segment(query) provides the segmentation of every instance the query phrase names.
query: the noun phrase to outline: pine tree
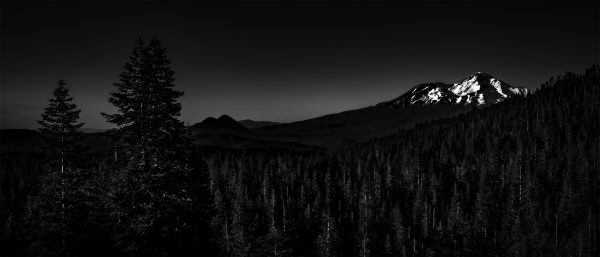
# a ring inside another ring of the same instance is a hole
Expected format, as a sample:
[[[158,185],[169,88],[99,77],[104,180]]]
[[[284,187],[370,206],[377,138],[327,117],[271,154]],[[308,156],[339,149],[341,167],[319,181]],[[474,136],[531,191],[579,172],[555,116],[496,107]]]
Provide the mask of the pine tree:
[[[178,120],[182,105],[176,100],[184,94],[173,89],[174,85],[174,73],[166,56],[166,49],[162,47],[158,40],[154,37],[148,45],[140,38],[133,49],[130,59],[124,66],[125,71],[121,72],[119,81],[113,85],[118,89],[111,93],[109,100],[119,111],[115,114],[102,114],[109,122],[119,126],[113,132],[117,138],[128,146],[129,154],[140,162],[137,166],[147,172],[151,166],[161,161],[161,157],[166,157],[179,153],[185,143],[185,128],[182,122]]]
[[[39,130],[45,135],[46,143],[45,149],[49,150],[50,157],[57,160],[62,172],[73,165],[74,155],[81,150],[81,146],[80,142],[82,135],[80,128],[85,124],[79,122],[79,116],[81,111],[77,109],[76,104],[72,103],[73,99],[69,94],[69,89],[65,87],[67,83],[63,80],[58,80],[58,86],[53,92],[53,97],[49,101],[49,106],[45,108],[42,119],[37,122],[42,126]]]
[[[119,82],[115,83],[116,91],[112,93],[109,100],[119,111],[114,114],[101,114],[110,122],[119,127],[111,132],[126,151],[126,163],[117,173],[113,205],[113,216],[117,222],[117,243],[125,252],[132,253],[159,254],[173,254],[180,248],[181,234],[190,229],[186,219],[194,215],[190,214],[193,195],[191,191],[190,170],[186,164],[186,154],[187,144],[184,124],[179,120],[181,105],[177,100],[183,93],[173,89],[174,85],[174,75],[164,49],[155,37],[148,44],[140,38],[133,49],[132,53],[121,74]]]
[[[392,210],[392,225],[391,223],[393,233],[394,243],[394,245],[393,243],[395,249],[398,253],[402,253],[405,249],[405,240],[406,242],[405,228],[403,224],[402,215],[401,211],[398,205],[399,204],[395,204]]]
[[[370,233],[370,228],[369,224],[371,220],[370,204],[370,200],[368,194],[368,190],[366,185],[362,185],[360,191],[359,199],[358,200],[359,204],[358,231],[357,235],[357,240],[359,243],[358,249],[359,251],[359,256],[366,257],[371,255],[370,243],[369,231]]]
[[[47,166],[49,171],[41,180],[40,190],[34,201],[31,215],[27,218],[31,229],[37,232],[32,238],[31,252],[39,252],[49,254],[71,254],[75,251],[77,232],[82,221],[80,214],[84,210],[81,201],[80,187],[83,175],[77,164],[77,154],[83,149],[80,143],[82,136],[80,129],[84,124],[79,122],[79,111],[70,94],[65,81],[59,79],[58,86],[53,92],[53,96],[49,101],[49,105],[45,109],[41,119],[37,122],[42,126],[39,130],[43,133],[46,143],[43,147],[46,151],[49,162]]]
[[[324,257],[332,257],[338,255],[338,246],[339,241],[337,228],[335,220],[333,219],[328,211],[324,211],[326,212],[322,215],[321,228],[322,232],[320,234],[317,239],[317,244],[318,248],[319,256]]]

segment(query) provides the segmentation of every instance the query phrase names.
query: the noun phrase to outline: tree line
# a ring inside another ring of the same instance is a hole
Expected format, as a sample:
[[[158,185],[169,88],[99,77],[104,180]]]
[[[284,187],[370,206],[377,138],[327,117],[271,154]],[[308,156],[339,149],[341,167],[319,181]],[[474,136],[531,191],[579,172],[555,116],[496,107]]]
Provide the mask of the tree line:
[[[570,73],[549,79],[530,97],[509,99],[502,103],[456,116],[423,123],[406,130],[332,153],[276,150],[239,150],[193,145],[185,127],[179,118],[181,107],[177,99],[184,93],[174,90],[174,73],[159,41],[154,38],[148,42],[138,39],[109,99],[118,111],[102,116],[117,127],[109,132],[115,145],[111,151],[90,154],[81,143],[79,112],[64,81],[60,81],[39,123],[47,141],[45,154],[2,154],[0,161],[0,218],[2,255],[143,255],[266,256],[595,256],[599,255],[600,211],[600,66],[594,65],[581,74]]]

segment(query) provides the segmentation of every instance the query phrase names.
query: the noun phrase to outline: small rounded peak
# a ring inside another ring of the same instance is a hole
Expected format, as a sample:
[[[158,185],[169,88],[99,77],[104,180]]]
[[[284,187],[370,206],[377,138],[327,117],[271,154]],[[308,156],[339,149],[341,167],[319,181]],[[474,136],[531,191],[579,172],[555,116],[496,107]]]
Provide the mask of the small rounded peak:
[[[208,117],[204,119],[203,122],[212,121],[217,120],[213,117]]]
[[[217,120],[213,117],[208,117],[203,120],[203,121],[196,123],[191,126],[192,128],[196,128],[209,125],[215,124]]]
[[[234,121],[235,123],[235,120],[231,117],[225,114],[221,115],[218,119],[218,120],[223,121]]]

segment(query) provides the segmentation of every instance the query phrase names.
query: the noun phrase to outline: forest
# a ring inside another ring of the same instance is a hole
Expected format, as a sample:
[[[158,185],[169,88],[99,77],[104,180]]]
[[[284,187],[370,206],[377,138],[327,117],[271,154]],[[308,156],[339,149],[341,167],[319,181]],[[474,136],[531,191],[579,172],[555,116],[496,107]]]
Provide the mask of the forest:
[[[138,40],[109,100],[118,110],[113,114],[101,114],[117,128],[109,132],[114,144],[110,151],[92,152],[80,143],[79,109],[73,102],[65,82],[60,82],[39,122],[47,138],[44,153],[3,153],[0,157],[0,255],[78,255],[271,256],[600,256],[600,65],[594,65],[579,74],[570,72],[551,78],[530,96],[508,99],[504,102],[451,117],[426,122],[391,135],[333,152],[271,149],[241,150],[194,145],[186,128],[178,118],[181,106],[177,100],[183,93],[174,90],[174,73],[159,40]]]

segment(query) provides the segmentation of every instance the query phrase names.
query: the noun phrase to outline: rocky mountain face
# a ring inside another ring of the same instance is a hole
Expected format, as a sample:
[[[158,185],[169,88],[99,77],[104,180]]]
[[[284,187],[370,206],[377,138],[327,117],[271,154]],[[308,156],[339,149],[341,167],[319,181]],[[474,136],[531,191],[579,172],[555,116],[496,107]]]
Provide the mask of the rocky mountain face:
[[[494,104],[502,101],[507,98],[522,96],[526,96],[531,93],[530,90],[524,87],[514,87],[485,73],[478,72],[452,84],[449,84],[440,82],[420,84],[412,88],[406,93],[395,99],[378,104],[378,106],[403,107],[414,106],[422,106],[438,104],[480,105]]]

